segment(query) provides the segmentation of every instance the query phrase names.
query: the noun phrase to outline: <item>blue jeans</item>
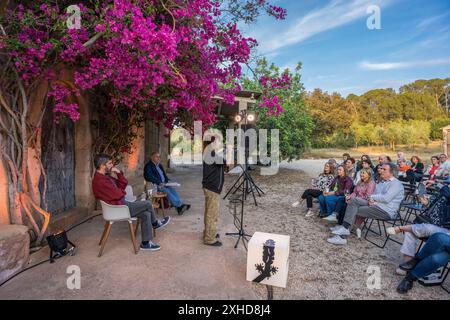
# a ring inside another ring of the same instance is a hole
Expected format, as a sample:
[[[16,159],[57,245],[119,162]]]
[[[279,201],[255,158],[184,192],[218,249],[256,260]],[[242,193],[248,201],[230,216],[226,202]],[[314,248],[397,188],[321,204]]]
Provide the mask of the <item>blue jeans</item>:
[[[436,233],[431,236],[417,255],[417,258],[422,259],[415,267],[411,272],[411,275],[416,279],[424,277],[432,273],[442,266],[446,266],[450,260],[450,235],[443,233]]]
[[[333,195],[327,196],[322,195],[320,196],[319,197],[320,209],[320,213],[323,215],[329,216],[330,215],[334,212],[336,212],[336,209],[338,202],[344,201],[345,203],[345,197],[343,196],[337,196]]]
[[[334,211],[339,214],[337,215],[338,223],[338,224],[342,224],[345,215],[345,211],[347,206],[347,204],[345,200],[345,197],[343,197],[337,201],[336,206]]]
[[[166,193],[169,201],[174,207],[181,207],[183,204],[178,193],[174,188],[170,187],[161,187],[163,188],[158,187],[158,191],[160,191]]]

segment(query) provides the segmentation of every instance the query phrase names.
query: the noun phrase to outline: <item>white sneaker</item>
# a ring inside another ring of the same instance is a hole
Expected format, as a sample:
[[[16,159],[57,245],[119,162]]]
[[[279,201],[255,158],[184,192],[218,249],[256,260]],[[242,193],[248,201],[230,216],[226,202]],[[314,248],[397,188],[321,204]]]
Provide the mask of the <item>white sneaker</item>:
[[[404,270],[398,267],[397,266],[395,273],[396,271],[396,274],[400,275],[405,276],[407,275],[407,271]]]
[[[357,228],[356,230],[356,234],[358,239],[361,239],[361,236],[362,232],[360,228]]]
[[[294,208],[299,206],[300,202],[298,201],[297,201],[293,203],[292,206],[293,208],[294,206]]]
[[[313,209],[308,209],[307,213],[306,213],[305,217],[308,217],[306,218],[314,216],[316,214],[311,210]]]
[[[321,219],[331,222],[338,222],[336,215],[337,214],[332,214],[328,216]]]
[[[345,245],[347,244],[347,240],[337,235],[333,237],[327,239],[327,242],[332,244],[339,245]]]
[[[330,229],[328,230],[333,231],[340,229],[338,228],[343,227],[341,225],[337,225],[333,227],[328,228]]]
[[[340,236],[348,236],[350,235],[350,231],[344,227],[343,226],[339,226],[341,227],[336,230],[332,231],[332,235],[333,234]]]

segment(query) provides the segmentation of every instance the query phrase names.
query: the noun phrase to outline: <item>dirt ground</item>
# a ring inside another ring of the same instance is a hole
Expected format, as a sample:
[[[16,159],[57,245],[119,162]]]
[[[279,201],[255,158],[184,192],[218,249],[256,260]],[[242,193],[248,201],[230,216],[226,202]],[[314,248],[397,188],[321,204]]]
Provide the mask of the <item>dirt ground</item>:
[[[161,251],[149,252],[140,251],[136,256],[133,252],[127,223],[118,223],[114,224],[102,257],[97,257],[99,249],[98,243],[102,233],[104,223],[101,216],[74,229],[68,233],[68,238],[77,245],[76,255],[62,257],[52,264],[46,263],[38,266],[19,275],[0,288],[0,299],[147,299],[156,300],[163,299],[198,300],[258,299],[258,295],[252,289],[252,283],[245,281],[246,263],[246,253],[242,246],[237,249],[232,248],[235,242],[233,238],[224,236],[225,232],[234,231],[232,216],[223,208],[219,223],[219,229],[224,246],[220,248],[205,246],[202,241],[204,202],[204,196],[201,187],[201,167],[179,168],[169,177],[183,185],[179,188],[180,196],[193,206],[190,211],[179,217],[173,208],[167,213],[172,219],[168,226],[156,232],[155,242],[161,245]],[[79,267],[81,272],[81,288],[77,290],[69,290],[66,283],[69,276],[67,268],[73,265]],[[48,258],[48,247],[32,255],[30,265]]]
[[[220,248],[205,247],[202,242],[204,196],[201,187],[201,167],[179,167],[171,177],[182,184],[180,191],[182,197],[192,204],[192,209],[183,216],[179,216],[171,209],[172,222],[163,230],[157,231],[156,240],[162,247],[161,251],[133,253],[126,223],[114,225],[103,256],[98,258],[98,242],[102,232],[103,220],[99,217],[71,231],[68,237],[78,246],[76,255],[63,257],[52,264],[46,263],[21,274],[0,288],[0,299],[213,299],[217,300],[236,299],[267,299],[267,287],[246,281],[246,253],[242,245],[234,249],[235,238],[224,236],[224,232],[234,232],[233,222],[226,201],[222,201],[219,229],[224,246]],[[407,296],[398,295],[395,290],[397,283],[402,279],[393,272],[400,258],[399,245],[390,242],[384,251],[365,241],[350,237],[348,246],[338,247],[327,243],[329,224],[317,218],[306,219],[302,213],[304,208],[292,208],[291,204],[297,200],[310,181],[310,175],[315,176],[323,167],[324,160],[302,160],[284,164],[276,176],[260,176],[254,171],[253,178],[267,194],[258,199],[258,207],[253,206],[251,200],[246,203],[245,217],[246,231],[251,234],[256,231],[290,235],[291,242],[288,284],[286,289],[274,288],[274,299],[450,299],[440,287],[428,288],[416,285]],[[81,290],[68,290],[66,283],[68,277],[67,268],[72,265],[79,266],[81,271]],[[368,276],[366,272],[369,266],[378,266],[381,272],[381,289],[368,290],[366,284]],[[48,250],[44,249],[32,255],[31,264],[47,258]],[[227,176],[224,193],[237,177]]]
[[[390,240],[383,250],[364,240],[358,240],[354,235],[350,236],[348,246],[338,246],[327,243],[326,239],[331,235],[327,228],[334,225],[317,217],[305,218],[303,207],[292,208],[291,204],[298,200],[301,194],[309,185],[311,177],[315,175],[322,170],[325,160],[302,160],[283,164],[278,174],[274,176],[262,176],[253,173],[254,181],[267,193],[259,199],[257,208],[249,200],[246,212],[247,231],[251,234],[256,231],[290,235],[291,246],[290,255],[288,284],[286,289],[280,288],[274,288],[274,299],[424,299],[428,300],[443,299],[450,300],[450,296],[439,287],[424,287],[417,283],[407,296],[396,293],[396,287],[402,277],[395,274],[395,269],[401,257],[399,250],[400,246]],[[369,266],[379,267],[381,272],[381,289],[368,289],[366,284],[369,276],[367,272]],[[262,299],[268,295],[265,287],[254,284],[254,289]],[[314,204],[316,209],[319,204]],[[446,286],[450,284],[449,279]]]

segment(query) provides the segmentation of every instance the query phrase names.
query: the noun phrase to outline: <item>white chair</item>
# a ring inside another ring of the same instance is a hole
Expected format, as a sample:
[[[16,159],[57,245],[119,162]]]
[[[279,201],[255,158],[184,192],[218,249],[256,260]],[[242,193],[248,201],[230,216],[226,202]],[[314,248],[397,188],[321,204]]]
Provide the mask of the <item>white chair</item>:
[[[131,217],[129,209],[126,205],[112,205],[108,204],[101,200],[100,201],[102,208],[102,212],[104,220],[106,221],[103,233],[99,244],[101,247],[98,257],[101,257],[110,233],[113,222],[127,221],[129,224],[129,228],[133,245],[134,250],[136,255],[138,253],[138,249],[136,241],[135,230],[133,230],[133,221],[137,221],[139,224],[138,218]],[[138,224],[135,229],[137,230]]]

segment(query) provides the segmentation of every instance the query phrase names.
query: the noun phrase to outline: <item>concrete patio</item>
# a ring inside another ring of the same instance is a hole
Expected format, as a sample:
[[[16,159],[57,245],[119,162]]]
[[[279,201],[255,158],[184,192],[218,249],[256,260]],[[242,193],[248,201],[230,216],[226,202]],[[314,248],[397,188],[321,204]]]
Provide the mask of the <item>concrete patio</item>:
[[[258,299],[250,283],[246,281],[246,253],[242,245],[234,249],[235,238],[224,236],[225,232],[234,231],[233,221],[223,200],[219,224],[219,230],[224,246],[220,248],[209,247],[202,244],[204,198],[201,186],[201,166],[193,167],[178,167],[170,177],[183,185],[178,189],[183,199],[192,204],[192,209],[179,217],[173,209],[168,212],[172,219],[171,223],[164,229],[157,232],[155,240],[163,248],[157,252],[148,252],[140,251],[136,256],[133,252],[127,224],[119,223],[114,225],[102,258],[97,257],[99,249],[98,243],[103,229],[103,220],[101,215],[69,232],[69,239],[77,245],[76,255],[62,257],[52,264],[45,263],[19,275],[0,288],[0,299]],[[81,289],[69,290],[66,283],[69,276],[66,269],[72,265],[79,266],[81,271]],[[47,247],[31,255],[30,266],[48,258],[49,251]]]

